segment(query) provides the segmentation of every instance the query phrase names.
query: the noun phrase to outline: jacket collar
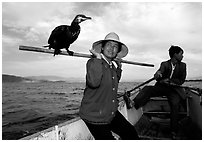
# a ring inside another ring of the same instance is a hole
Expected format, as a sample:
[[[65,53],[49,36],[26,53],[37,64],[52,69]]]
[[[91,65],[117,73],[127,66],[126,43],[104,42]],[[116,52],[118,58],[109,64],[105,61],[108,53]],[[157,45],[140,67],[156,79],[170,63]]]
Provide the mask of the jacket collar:
[[[113,61],[110,62],[105,58],[103,54],[101,54],[103,60],[104,59],[107,63],[107,65],[108,63],[111,67],[113,63],[111,62]]]

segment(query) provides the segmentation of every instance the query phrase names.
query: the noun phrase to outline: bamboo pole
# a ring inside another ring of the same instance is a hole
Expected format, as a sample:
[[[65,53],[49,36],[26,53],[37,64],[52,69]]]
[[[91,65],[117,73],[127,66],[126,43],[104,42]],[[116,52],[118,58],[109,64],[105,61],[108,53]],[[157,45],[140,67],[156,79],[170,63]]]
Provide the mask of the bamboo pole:
[[[20,45],[19,48],[19,50],[29,51],[38,52],[52,54],[54,54],[54,50],[44,48],[29,46]],[[150,67],[154,67],[154,65],[152,64],[142,63],[130,61],[125,60],[121,59],[122,64],[123,63],[135,65],[145,66]],[[91,58],[93,57],[89,54],[79,53],[74,52],[73,56],[78,57]],[[70,55],[65,51],[63,51],[59,54],[61,55],[72,56]]]

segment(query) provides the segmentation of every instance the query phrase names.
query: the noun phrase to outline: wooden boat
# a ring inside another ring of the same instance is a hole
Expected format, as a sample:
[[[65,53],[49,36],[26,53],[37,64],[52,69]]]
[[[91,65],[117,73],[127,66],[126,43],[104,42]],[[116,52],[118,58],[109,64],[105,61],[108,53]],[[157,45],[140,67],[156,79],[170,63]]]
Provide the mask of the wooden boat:
[[[87,127],[83,121],[83,120],[78,117],[76,118],[66,122],[52,127],[40,132],[34,134],[26,137],[22,138],[22,140],[89,140],[94,139]],[[120,101],[118,109],[123,115],[132,125],[136,124],[142,115],[142,109],[140,109],[136,110],[135,108],[129,109],[127,109],[125,101],[121,98]],[[113,132],[113,134],[116,138],[120,138],[115,134]],[[131,97],[133,97],[132,95]]]
[[[120,98],[120,101],[118,109],[129,122],[134,125],[141,139],[171,139],[169,125],[169,118],[163,115],[168,114],[168,109],[166,113],[162,113],[157,109],[153,116],[150,112],[154,111],[146,109],[149,104],[137,110],[134,107],[128,110],[124,100]],[[42,131],[26,137],[22,138],[22,140],[90,140],[94,139],[90,132],[83,121],[78,117],[61,124],[52,127]],[[188,89],[185,90],[189,95],[188,111],[187,115],[182,118],[181,123],[185,126],[184,128],[187,132],[182,129],[181,134],[178,139],[202,139],[202,106],[201,93]],[[133,99],[137,95],[138,91],[137,91],[129,98]],[[113,134],[117,140],[120,137],[113,133]],[[192,127],[194,132],[192,134]],[[158,117],[155,116],[157,113]],[[148,115],[151,114],[151,117]]]

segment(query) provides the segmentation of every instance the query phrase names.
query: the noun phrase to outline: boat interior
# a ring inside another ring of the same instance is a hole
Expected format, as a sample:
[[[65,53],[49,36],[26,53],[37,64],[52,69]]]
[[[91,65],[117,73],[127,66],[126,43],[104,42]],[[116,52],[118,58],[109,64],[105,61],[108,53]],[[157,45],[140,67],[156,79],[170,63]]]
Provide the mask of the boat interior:
[[[186,100],[185,105],[180,107],[179,118],[179,128],[178,132],[176,136],[172,137],[170,129],[170,110],[167,99],[164,97],[157,97],[151,98],[149,102],[142,108],[143,110],[143,115],[135,126],[140,138],[143,140],[173,140],[171,139],[180,140],[202,140],[202,103],[201,96],[199,96],[199,93],[191,91],[188,98]]]

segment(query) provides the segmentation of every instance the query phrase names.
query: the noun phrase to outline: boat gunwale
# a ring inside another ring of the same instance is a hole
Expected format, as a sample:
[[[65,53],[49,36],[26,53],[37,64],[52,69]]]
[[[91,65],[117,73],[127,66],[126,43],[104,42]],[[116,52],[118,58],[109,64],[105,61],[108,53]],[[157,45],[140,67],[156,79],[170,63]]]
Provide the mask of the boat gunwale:
[[[78,117],[71,119],[65,122],[60,123],[60,124],[53,126],[41,131],[35,133],[22,138],[19,140],[29,140],[33,138],[35,138],[41,135],[52,131],[55,130],[55,126],[59,126],[57,127],[60,128],[66,125],[68,125],[77,121],[81,120],[81,119],[78,115]]]

